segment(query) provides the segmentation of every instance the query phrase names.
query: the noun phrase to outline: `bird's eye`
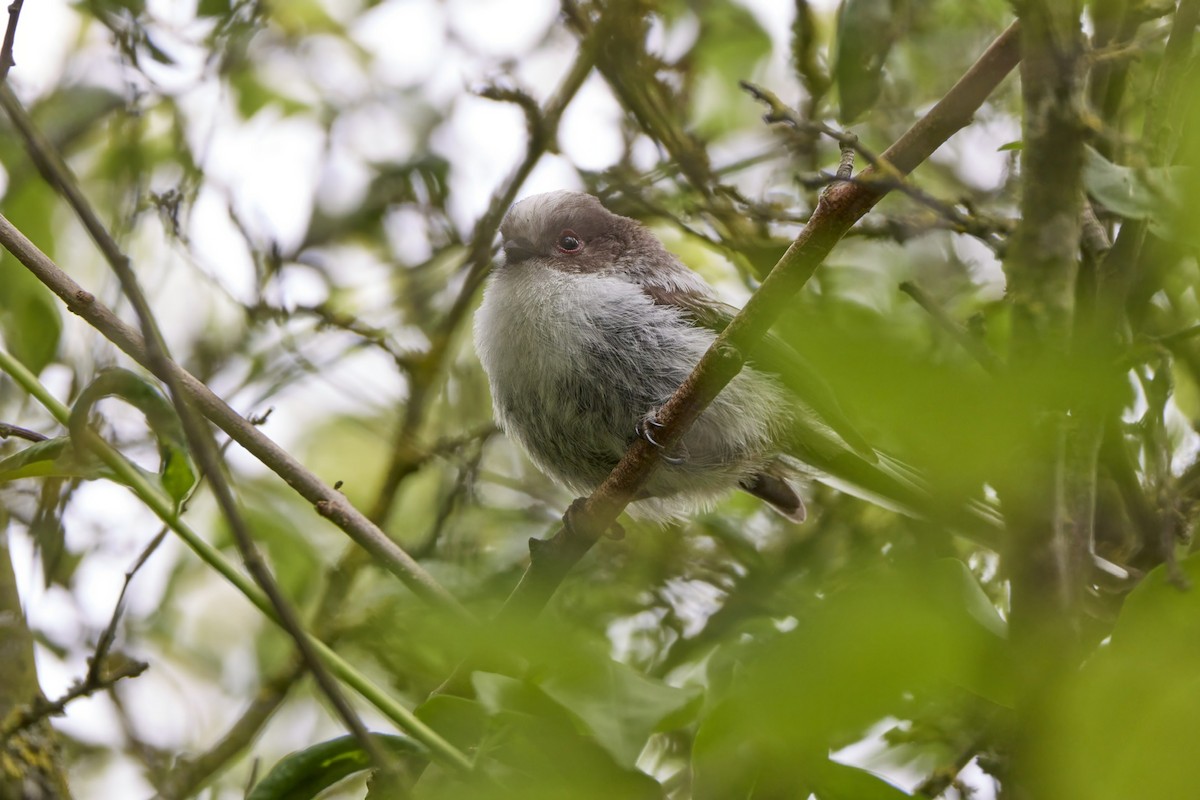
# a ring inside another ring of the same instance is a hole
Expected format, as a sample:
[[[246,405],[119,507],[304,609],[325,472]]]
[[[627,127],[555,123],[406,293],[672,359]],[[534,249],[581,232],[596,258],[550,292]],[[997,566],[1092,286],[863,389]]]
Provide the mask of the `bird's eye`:
[[[583,246],[583,242],[581,238],[571,230],[564,230],[560,236],[557,243],[557,247],[560,252],[568,254],[573,254],[579,252]]]

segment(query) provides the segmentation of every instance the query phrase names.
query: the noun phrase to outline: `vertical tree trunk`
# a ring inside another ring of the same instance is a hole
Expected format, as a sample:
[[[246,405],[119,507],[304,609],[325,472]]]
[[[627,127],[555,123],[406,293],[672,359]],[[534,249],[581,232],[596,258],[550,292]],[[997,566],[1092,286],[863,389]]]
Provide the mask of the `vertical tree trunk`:
[[[1071,340],[1082,209],[1083,91],[1081,8],[1076,0],[1024,0],[1015,4],[1022,26],[1022,62],[1023,132],[1021,218],[1005,267],[1013,313],[1013,375],[1029,382],[1035,402],[1030,403],[1027,434],[1020,457],[1027,468],[1000,487],[1010,530],[1005,558],[1011,589],[1011,637],[1020,686],[1010,772],[1003,786],[1007,800],[1040,797],[1036,748],[1057,686],[1078,659],[1079,626],[1089,534],[1094,445],[1090,431],[1079,429],[1079,408],[1071,387],[1057,384],[1066,373],[1076,345]]]

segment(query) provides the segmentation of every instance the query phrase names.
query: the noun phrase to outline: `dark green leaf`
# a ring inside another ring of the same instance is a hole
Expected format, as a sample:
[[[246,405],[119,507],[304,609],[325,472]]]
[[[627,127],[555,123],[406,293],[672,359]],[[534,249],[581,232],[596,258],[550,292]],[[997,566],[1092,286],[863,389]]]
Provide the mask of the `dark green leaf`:
[[[80,454],[73,446],[69,436],[45,440],[26,447],[0,461],[0,483],[24,478],[37,477],[57,477],[85,479],[114,478],[113,473],[98,459],[87,454]]]
[[[247,796],[247,800],[309,800],[318,796],[322,791],[345,777],[371,767],[370,759],[354,736],[346,736],[320,743],[288,755],[275,765]],[[395,756],[414,755],[423,752],[416,743],[404,737],[392,735],[371,734],[379,746]]]
[[[119,397],[142,412],[157,441],[160,458],[159,479],[164,490],[179,505],[195,484],[195,471],[191,461],[182,427],[173,406],[152,383],[135,373],[120,368],[110,368],[101,372],[80,394],[71,410],[70,424],[73,439],[79,442],[92,407],[102,398],[114,396]]]
[[[836,56],[833,75],[839,98],[839,121],[850,123],[872,106],[879,95],[883,82],[883,68],[888,55],[899,34],[893,0],[844,0],[839,10],[836,43]]]
[[[232,7],[231,0],[200,0],[197,9],[197,15],[203,17],[222,17],[227,16],[230,12]]]

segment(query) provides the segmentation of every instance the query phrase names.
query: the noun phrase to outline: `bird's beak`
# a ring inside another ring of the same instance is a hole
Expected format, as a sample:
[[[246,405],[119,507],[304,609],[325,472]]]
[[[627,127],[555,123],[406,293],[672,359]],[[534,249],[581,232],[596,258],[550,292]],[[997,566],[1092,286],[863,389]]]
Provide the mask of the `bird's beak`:
[[[504,241],[503,248],[506,258],[506,262],[510,264],[520,262],[536,255],[536,251],[533,245],[525,239],[515,238]]]

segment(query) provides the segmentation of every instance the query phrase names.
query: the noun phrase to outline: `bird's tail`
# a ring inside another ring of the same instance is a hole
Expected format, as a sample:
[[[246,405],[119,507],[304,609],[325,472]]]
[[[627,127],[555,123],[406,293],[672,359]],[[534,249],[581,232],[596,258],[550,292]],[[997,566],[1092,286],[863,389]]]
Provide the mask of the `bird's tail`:
[[[794,438],[792,451],[809,469],[814,479],[841,491],[903,514],[944,524],[989,547],[997,547],[1003,527],[999,510],[982,496],[971,498],[956,497],[950,498],[940,497],[920,471],[892,456],[876,451],[872,462],[825,433],[805,429]]]

